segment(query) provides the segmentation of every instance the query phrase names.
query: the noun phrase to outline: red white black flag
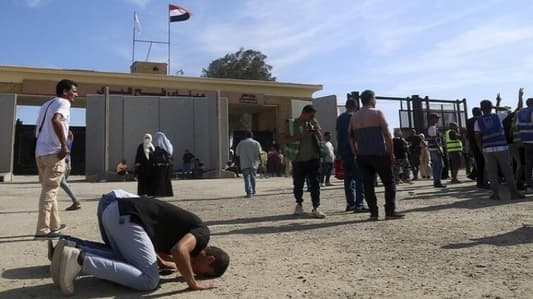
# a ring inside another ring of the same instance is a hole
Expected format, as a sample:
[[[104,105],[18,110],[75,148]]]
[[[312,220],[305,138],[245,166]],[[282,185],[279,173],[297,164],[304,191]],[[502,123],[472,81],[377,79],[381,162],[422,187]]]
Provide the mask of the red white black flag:
[[[190,18],[191,14],[191,12],[184,8],[176,5],[170,4],[169,5],[169,22],[176,22],[185,21]]]

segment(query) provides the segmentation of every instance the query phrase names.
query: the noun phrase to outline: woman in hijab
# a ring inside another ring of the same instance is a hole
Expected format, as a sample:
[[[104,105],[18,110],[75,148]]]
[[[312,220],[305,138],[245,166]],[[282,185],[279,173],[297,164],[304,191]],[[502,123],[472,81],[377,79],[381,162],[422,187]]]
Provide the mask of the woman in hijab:
[[[420,145],[421,149],[420,160],[420,173],[422,178],[430,178],[431,174],[430,158],[430,154],[428,148],[428,143],[425,139],[425,135],[421,133],[419,135],[421,139]]]
[[[148,133],[144,135],[144,142],[138,145],[135,161],[135,174],[137,178],[138,184],[138,195],[151,195],[153,192],[154,179],[153,162],[153,156],[155,149],[154,145],[152,143],[152,136]]]
[[[150,195],[162,197],[167,196],[173,196],[173,192],[171,182],[172,170],[172,166],[171,162],[173,153],[173,147],[170,141],[163,132],[156,132],[154,135],[155,150],[153,156],[154,175],[153,190],[153,194]]]

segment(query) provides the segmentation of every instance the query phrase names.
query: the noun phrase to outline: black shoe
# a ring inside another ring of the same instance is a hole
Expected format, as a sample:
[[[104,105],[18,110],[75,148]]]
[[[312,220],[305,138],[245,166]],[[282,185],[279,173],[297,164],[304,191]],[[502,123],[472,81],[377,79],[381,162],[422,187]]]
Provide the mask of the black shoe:
[[[347,207],[346,205],[345,212],[355,211],[353,210],[355,210],[355,205],[348,205]]]
[[[58,227],[60,228],[54,229],[52,229],[51,232],[54,233],[58,233],[62,230],[66,228],[67,226],[66,224],[62,224]]]
[[[368,220],[371,221],[378,221],[378,215],[371,215]]]
[[[441,184],[434,184],[434,187],[437,188],[445,188],[448,186]]]
[[[405,215],[400,213],[394,212],[396,213],[390,214],[392,215],[387,215],[385,218],[385,220],[389,220],[402,219],[406,216]]]
[[[356,213],[368,213],[370,211],[367,207],[361,206],[363,207],[358,207],[354,208],[353,212]]]
[[[477,185],[476,184],[477,188],[484,189],[490,189],[490,185],[486,184],[482,185]]]

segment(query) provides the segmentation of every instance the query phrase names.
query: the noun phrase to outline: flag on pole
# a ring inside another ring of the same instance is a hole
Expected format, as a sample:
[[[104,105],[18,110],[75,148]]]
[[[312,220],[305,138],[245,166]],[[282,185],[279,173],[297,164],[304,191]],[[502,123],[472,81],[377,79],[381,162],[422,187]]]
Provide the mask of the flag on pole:
[[[176,22],[185,21],[190,18],[192,14],[186,9],[177,5],[169,4],[169,22]]]
[[[134,14],[134,27],[135,31],[139,33],[141,32],[141,28],[139,18],[137,13],[135,11]]]

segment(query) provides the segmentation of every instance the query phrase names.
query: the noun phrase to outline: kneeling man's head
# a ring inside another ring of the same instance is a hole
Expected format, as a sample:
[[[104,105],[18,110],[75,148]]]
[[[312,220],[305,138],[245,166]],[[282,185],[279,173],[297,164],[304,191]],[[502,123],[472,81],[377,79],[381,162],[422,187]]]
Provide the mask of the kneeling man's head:
[[[217,247],[213,246],[208,246],[197,255],[198,256],[191,257],[191,264],[194,274],[204,277],[211,278],[219,277],[223,275],[229,265],[229,255],[223,250]]]

